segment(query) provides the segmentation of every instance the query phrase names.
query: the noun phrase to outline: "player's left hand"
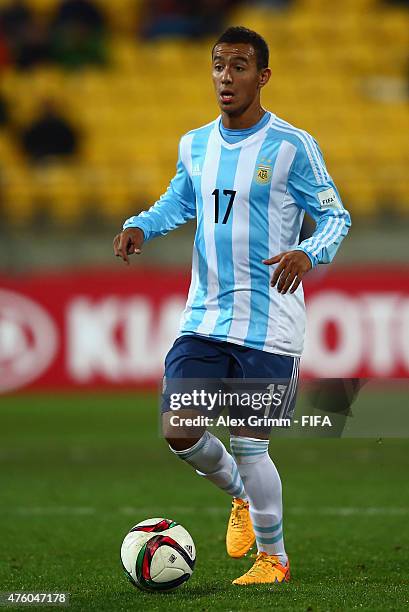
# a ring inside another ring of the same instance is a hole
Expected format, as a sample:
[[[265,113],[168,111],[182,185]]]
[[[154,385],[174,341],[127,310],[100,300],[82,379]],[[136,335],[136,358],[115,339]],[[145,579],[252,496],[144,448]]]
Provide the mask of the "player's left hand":
[[[290,293],[294,293],[300,284],[303,276],[313,267],[309,258],[302,250],[294,250],[283,252],[269,259],[263,260],[264,265],[279,264],[274,272],[271,282],[271,287],[277,286],[278,292],[285,294],[290,288]]]

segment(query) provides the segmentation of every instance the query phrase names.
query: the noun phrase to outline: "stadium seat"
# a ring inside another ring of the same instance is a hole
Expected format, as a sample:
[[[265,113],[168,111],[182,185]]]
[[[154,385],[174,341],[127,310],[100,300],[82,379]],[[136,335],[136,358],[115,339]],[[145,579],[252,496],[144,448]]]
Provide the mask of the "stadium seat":
[[[11,130],[0,135],[0,153],[4,166],[1,193],[7,217],[11,223],[22,223],[36,214],[36,207],[43,206],[58,223],[73,223],[81,221],[81,208],[93,206],[109,221],[154,201],[166,187],[175,170],[178,139],[188,130],[211,120],[218,113],[210,80],[210,41],[166,40],[140,43],[135,36],[142,0],[121,0],[119,11],[116,4],[98,0],[107,17],[111,31],[109,44],[111,58],[107,69],[86,68],[78,72],[64,72],[52,66],[22,73],[9,68],[2,75],[0,90],[9,101],[14,125],[20,127],[33,117],[42,100],[51,97],[78,126],[82,135],[81,159],[75,164],[59,165],[44,173],[29,168],[17,150]],[[409,107],[405,98],[405,85],[407,81],[409,36],[409,12],[371,0],[345,0],[341,6],[322,0],[299,0],[288,8],[279,10],[242,4],[232,14],[232,23],[245,23],[267,37],[271,50],[272,79],[264,94],[264,104],[283,118],[311,132],[319,142],[344,198],[356,214],[364,217],[376,214],[378,204],[388,197],[396,200],[398,209],[409,214],[407,186]],[[45,16],[55,9],[55,0],[28,0],[34,10]],[[387,181],[388,171],[395,180]]]

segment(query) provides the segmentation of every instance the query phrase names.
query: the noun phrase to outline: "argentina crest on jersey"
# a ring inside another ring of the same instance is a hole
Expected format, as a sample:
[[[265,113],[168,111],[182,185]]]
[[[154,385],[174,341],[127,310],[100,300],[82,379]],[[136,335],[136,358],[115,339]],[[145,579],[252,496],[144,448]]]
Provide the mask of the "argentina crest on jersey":
[[[269,184],[271,180],[272,176],[272,171],[271,160],[267,160],[261,159],[259,164],[256,167],[255,171],[254,180],[259,184]]]

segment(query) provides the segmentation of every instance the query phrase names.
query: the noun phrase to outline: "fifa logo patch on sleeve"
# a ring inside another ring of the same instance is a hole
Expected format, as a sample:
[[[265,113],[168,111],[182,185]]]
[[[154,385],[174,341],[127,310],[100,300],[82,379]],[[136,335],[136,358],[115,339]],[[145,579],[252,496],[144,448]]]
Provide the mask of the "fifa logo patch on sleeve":
[[[317,196],[319,200],[321,209],[325,209],[332,208],[342,209],[342,205],[334,189],[330,188],[326,190],[318,193]]]
[[[254,178],[257,183],[262,184],[266,184],[270,183],[272,176],[272,167],[264,163],[260,163],[256,168],[255,174]]]

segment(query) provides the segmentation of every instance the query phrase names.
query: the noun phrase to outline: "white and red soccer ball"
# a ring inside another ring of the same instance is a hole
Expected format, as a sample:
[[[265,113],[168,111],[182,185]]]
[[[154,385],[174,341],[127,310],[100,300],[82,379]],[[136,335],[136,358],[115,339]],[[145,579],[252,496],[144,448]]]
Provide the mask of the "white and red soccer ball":
[[[133,585],[143,590],[151,591],[169,591],[178,587],[188,580],[193,573],[196,557],[195,545],[188,531],[176,522],[163,518],[151,518],[143,521],[134,526],[125,537],[120,552],[123,569]]]

